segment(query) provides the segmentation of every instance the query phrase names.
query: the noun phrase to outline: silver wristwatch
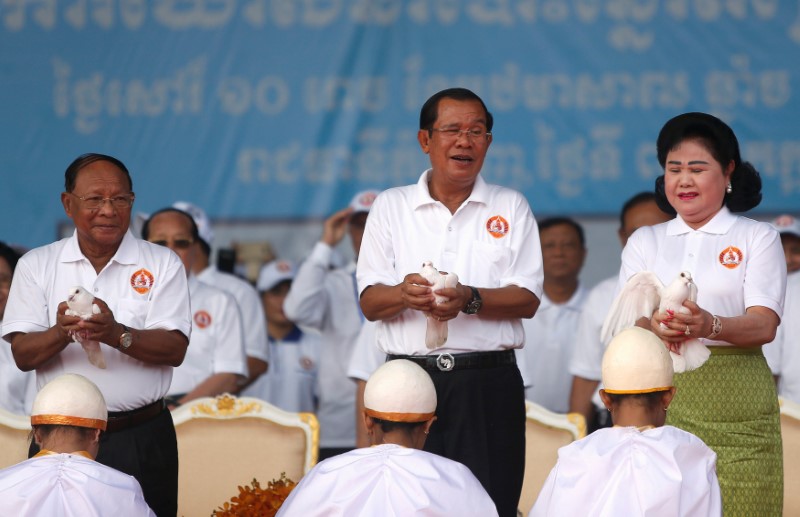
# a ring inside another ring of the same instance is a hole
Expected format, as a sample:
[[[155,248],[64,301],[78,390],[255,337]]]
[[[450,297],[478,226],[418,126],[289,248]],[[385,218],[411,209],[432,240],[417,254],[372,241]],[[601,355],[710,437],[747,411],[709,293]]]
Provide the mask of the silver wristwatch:
[[[133,336],[129,328],[123,324],[119,324],[123,327],[123,332],[119,338],[119,344],[118,348],[122,350],[127,350],[131,345],[133,340]]]

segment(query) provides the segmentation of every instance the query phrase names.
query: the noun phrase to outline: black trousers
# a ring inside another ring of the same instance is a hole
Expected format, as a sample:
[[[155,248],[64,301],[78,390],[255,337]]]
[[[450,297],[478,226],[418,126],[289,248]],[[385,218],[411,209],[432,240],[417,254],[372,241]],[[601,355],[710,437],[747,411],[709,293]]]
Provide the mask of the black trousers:
[[[514,364],[489,368],[453,370],[446,372],[428,370],[437,391],[437,419],[432,426],[425,445],[425,450],[457,461],[467,466],[482,484],[494,502],[500,517],[516,517],[523,482],[525,462],[525,407],[523,382],[517,366]]]
[[[171,413],[165,408],[158,416],[151,420],[136,426],[111,433],[102,433],[97,460],[100,463],[135,477],[142,487],[145,500],[158,517],[175,517],[177,513],[178,473],[178,456],[176,435]],[[28,456],[32,456],[39,452],[39,447],[32,441]]]

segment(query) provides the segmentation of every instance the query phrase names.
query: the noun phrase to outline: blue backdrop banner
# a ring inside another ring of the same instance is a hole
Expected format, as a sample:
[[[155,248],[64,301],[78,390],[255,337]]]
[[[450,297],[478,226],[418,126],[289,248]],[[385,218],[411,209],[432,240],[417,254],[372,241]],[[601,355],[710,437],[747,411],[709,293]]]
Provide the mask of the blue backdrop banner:
[[[740,136],[744,158],[754,163],[765,179],[761,212],[798,211],[800,182],[800,101],[794,92],[800,72],[800,9],[797,1],[739,0],[5,0],[0,3],[0,146],[2,173],[0,239],[32,247],[51,241],[63,212],[58,201],[66,165],[84,151],[103,152],[120,158],[132,171],[138,210],[151,211],[183,198],[203,206],[212,218],[320,218],[345,205],[356,190],[413,183],[428,163],[416,141],[419,108],[429,95],[448,86],[465,86],[479,93],[495,116],[494,140],[483,171],[487,179],[523,191],[537,215],[615,215],[626,196],[651,187],[658,172],[654,141],[665,120],[684,111],[709,111],[726,120]]]

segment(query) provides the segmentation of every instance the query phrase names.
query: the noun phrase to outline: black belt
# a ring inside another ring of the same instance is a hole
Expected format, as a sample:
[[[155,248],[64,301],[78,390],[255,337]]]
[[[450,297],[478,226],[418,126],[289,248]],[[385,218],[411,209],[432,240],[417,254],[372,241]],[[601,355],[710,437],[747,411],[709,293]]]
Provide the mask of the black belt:
[[[160,414],[166,408],[164,399],[162,398],[154,402],[136,409],[127,411],[113,412],[109,411],[106,432],[113,432],[122,430],[136,426],[151,420]]]
[[[398,359],[405,359],[416,363],[428,371],[436,372],[439,371],[448,371],[460,369],[468,369],[491,368],[516,364],[515,354],[513,350],[502,350],[504,351],[476,352],[457,354],[444,353],[435,355],[403,355],[387,354],[387,361]]]

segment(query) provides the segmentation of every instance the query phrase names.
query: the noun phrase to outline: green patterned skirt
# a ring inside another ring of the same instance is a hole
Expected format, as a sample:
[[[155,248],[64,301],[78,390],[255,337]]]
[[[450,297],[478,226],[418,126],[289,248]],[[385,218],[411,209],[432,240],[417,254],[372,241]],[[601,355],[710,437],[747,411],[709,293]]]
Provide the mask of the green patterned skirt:
[[[676,395],[669,409],[667,423],[692,433],[702,439],[717,455],[717,471],[721,489],[724,517],[741,516],[781,516],[783,503],[783,473],[779,410],[775,384],[760,347],[750,348],[726,347],[710,347],[712,354],[708,361],[697,370],[675,375]]]

